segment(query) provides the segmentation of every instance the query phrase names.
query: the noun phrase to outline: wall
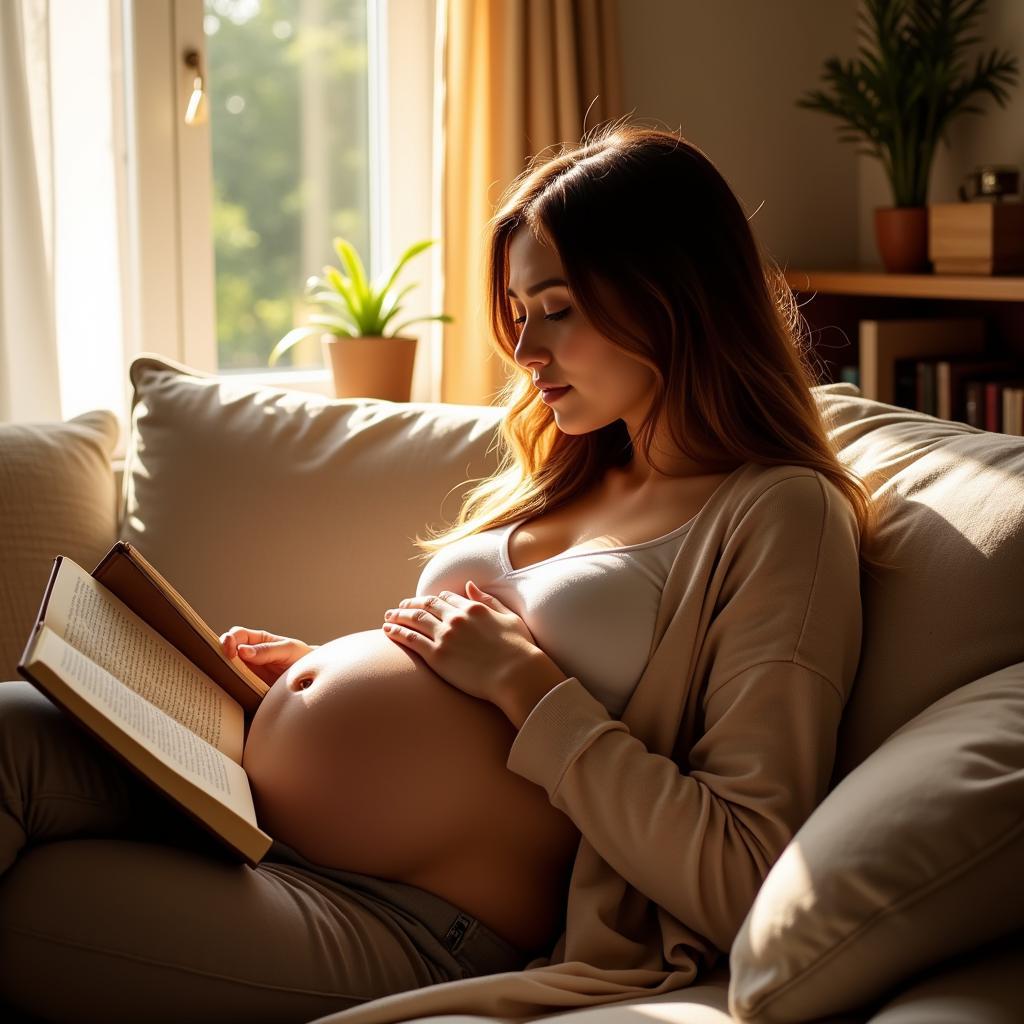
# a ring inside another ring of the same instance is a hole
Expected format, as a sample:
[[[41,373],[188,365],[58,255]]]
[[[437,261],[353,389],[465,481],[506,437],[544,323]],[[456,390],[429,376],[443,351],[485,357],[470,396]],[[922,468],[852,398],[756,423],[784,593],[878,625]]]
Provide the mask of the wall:
[[[863,144],[838,141],[842,122],[824,113],[798,108],[794,101],[807,90],[824,88],[820,77],[827,57],[855,58],[859,43],[858,0],[774,0],[717,0],[713,5],[692,0],[618,0],[622,36],[625,109],[638,120],[680,130],[713,161],[739,197],[763,246],[784,267],[848,267],[855,264],[880,267],[874,240],[873,209],[893,202],[880,162],[856,152]],[[954,201],[961,176],[979,163],[1009,163],[1024,167],[1024,88],[1015,86],[1005,111],[986,93],[974,99],[985,115],[964,115],[949,124],[950,151],[941,142],[932,169],[929,198],[933,203]],[[1024,72],[1024,4],[1016,0],[992,0],[974,27],[984,42],[970,51],[970,68],[976,53],[996,48],[1018,55]]]
[[[855,28],[855,0],[787,0],[765,4],[747,0],[717,0],[712,4],[689,0],[620,0],[619,15],[623,46],[624,106],[639,120],[679,131],[710,158],[742,202],[756,236],[781,266],[827,266],[847,265],[857,245],[857,164],[848,152],[834,143],[835,130],[827,116],[797,108],[794,101],[804,90],[816,87],[822,55],[845,50]]]

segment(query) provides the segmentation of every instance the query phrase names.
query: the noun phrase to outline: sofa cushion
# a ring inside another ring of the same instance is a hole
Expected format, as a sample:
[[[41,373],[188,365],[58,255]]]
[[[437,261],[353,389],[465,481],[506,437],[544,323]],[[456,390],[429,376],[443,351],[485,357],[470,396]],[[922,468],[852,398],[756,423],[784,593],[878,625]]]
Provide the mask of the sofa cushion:
[[[819,389],[819,405],[839,448],[840,458],[864,479],[880,504],[879,554],[901,565],[874,576],[862,575],[863,638],[860,664],[840,726],[833,784],[849,772],[897,728],[933,702],[967,682],[1024,659],[1024,601],[1020,599],[1021,569],[1024,564],[1024,437],[991,432],[861,397],[855,385],[838,383]]]
[[[1024,661],[962,686],[905,723],[830,793],[794,837],[769,872],[730,950],[729,1010],[741,1020],[764,1022],[802,1021],[851,1010],[877,998],[926,967],[1024,927],[1024,888],[1020,884],[1020,866],[1024,859]]]
[[[1024,930],[971,950],[969,954],[939,963],[920,975],[876,1009],[870,1018],[870,1024],[1013,1024],[1021,1022],[1023,1003],[1020,980],[1024,975]]]
[[[379,628],[384,610],[414,593],[421,568],[412,538],[453,521],[473,478],[491,474],[497,463],[486,451],[504,411],[498,407],[344,399],[232,381],[231,376],[210,374],[145,353],[131,363],[132,417],[125,462],[121,536],[140,549],[219,634],[235,624],[261,628],[316,644],[359,630]]]
[[[0,424],[0,680],[19,679],[16,667],[27,641],[55,558],[65,554],[90,572],[115,541],[117,508],[111,459],[121,429],[115,414],[107,409],[82,413],[63,423]]]

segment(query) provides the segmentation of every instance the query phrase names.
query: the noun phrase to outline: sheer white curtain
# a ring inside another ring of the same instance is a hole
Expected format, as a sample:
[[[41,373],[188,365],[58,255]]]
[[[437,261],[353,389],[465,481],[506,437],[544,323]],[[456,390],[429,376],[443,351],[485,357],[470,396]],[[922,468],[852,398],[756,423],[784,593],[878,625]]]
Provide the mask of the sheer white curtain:
[[[118,0],[0,0],[0,421],[23,422],[66,419],[88,409],[110,408],[124,420],[126,404],[123,265],[126,248],[121,53]]]
[[[19,0],[0,3],[0,421],[60,420],[60,399],[51,274],[51,205],[45,165],[37,169],[35,133],[39,136],[38,149],[49,150],[48,102],[46,94],[39,94],[39,81],[29,79],[28,52],[46,52],[45,19],[39,10],[25,11]]]

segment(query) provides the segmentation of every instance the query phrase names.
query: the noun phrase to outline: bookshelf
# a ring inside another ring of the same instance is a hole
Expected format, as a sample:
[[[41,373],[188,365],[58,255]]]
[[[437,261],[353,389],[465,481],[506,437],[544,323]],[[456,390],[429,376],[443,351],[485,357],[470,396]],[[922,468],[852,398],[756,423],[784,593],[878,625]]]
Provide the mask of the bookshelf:
[[[786,269],[783,274],[797,301],[809,332],[819,384],[844,379],[843,368],[852,366],[864,371],[860,349],[860,320],[940,319],[981,320],[982,338],[973,337],[962,349],[962,353],[978,360],[1009,360],[1020,366],[1020,376],[1024,379],[1024,276],[999,275],[989,276],[918,274],[910,275],[890,274],[872,266],[847,269]],[[943,359],[957,353],[957,346],[946,343],[930,354],[925,343],[915,351],[898,352],[898,356]],[[867,397],[874,397],[875,378],[867,376],[861,389]],[[892,402],[891,379],[882,385],[880,400]],[[871,375],[879,368],[870,364],[866,369]],[[876,363],[868,353],[868,364]]]
[[[919,274],[914,275],[892,274],[871,270],[787,270],[784,277],[793,291],[820,292],[836,295],[859,296],[880,296],[912,299],[975,300],[991,302],[1024,302],[1024,276],[982,276]]]

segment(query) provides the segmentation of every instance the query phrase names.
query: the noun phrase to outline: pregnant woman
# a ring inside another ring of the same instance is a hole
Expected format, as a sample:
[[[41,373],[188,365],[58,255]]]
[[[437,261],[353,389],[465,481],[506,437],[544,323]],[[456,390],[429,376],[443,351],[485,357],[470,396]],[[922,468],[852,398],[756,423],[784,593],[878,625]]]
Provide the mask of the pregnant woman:
[[[53,1020],[299,1022],[452,981],[451,993],[504,972],[531,982],[486,1004],[499,1017],[620,998],[655,984],[686,985],[728,947],[769,867],[827,790],[838,722],[857,664],[861,632],[859,580],[873,513],[865,485],[838,460],[809,388],[817,382],[803,355],[793,298],[769,259],[762,258],[740,204],[710,160],[677,133],[617,123],[525,170],[509,189],[491,224],[488,290],[495,349],[508,366],[500,471],[474,488],[448,532],[418,541],[424,560],[416,591],[382,612],[381,626],[314,646],[251,626],[233,626],[220,640],[272,685],[249,726],[244,755],[260,822],[276,842],[256,869],[232,861],[27,683],[0,685],[0,996],[12,1007]],[[50,850],[84,836],[73,876],[52,869]],[[24,880],[46,881],[46,906],[18,903]]]

